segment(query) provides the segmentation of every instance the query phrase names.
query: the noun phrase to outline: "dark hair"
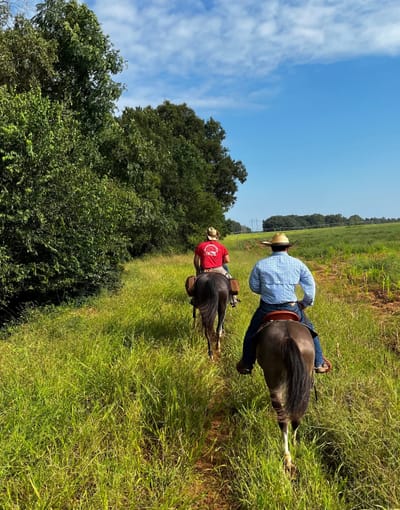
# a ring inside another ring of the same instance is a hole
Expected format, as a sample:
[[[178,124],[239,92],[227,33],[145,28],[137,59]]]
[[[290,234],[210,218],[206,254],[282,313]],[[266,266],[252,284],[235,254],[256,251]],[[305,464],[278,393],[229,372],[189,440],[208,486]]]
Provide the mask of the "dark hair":
[[[273,252],[277,252],[284,251],[290,247],[287,245],[271,245],[271,248]]]

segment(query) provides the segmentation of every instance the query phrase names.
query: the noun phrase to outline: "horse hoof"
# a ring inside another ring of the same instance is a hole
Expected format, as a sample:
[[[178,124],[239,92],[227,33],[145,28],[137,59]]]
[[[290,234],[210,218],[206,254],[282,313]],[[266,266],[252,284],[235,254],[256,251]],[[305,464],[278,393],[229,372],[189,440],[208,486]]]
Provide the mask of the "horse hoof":
[[[298,474],[298,470],[296,466],[291,462],[287,464],[285,462],[285,466],[284,466],[286,474],[290,477],[291,480],[296,479]]]
[[[295,479],[297,477],[298,471],[296,467],[292,462],[290,454],[285,454],[284,463],[284,469],[291,479]]]

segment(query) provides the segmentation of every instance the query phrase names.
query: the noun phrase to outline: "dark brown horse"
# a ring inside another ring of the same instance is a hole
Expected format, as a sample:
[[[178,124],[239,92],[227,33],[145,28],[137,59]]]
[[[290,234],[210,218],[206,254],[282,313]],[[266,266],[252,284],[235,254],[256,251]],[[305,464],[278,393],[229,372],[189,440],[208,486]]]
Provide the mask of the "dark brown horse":
[[[284,466],[291,473],[295,473],[295,467],[292,461],[289,449],[288,426],[290,422],[294,433],[292,440],[296,441],[296,432],[301,420],[307,409],[311,390],[313,383],[313,372],[315,351],[312,337],[308,328],[301,323],[291,320],[274,320],[269,322],[258,332],[255,340],[258,342],[257,351],[257,359],[264,372],[264,377],[269,390],[272,405],[277,414],[278,423],[282,433],[284,452]]]
[[[230,291],[229,280],[222,274],[214,272],[205,272],[198,276],[195,283],[193,297],[192,301],[193,305],[193,318],[195,321],[196,315],[196,308],[199,309],[201,317],[203,330],[208,342],[208,356],[213,359],[212,343],[215,339],[216,351],[220,353],[220,341],[222,336],[227,305],[230,297]],[[218,314],[217,328],[214,331],[214,324]]]

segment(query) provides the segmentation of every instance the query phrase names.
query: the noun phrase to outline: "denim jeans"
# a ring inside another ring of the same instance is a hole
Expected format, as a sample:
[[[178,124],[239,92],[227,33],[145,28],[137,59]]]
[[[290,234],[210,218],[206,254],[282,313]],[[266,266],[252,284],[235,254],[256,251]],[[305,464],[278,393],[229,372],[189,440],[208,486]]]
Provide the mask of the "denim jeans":
[[[299,307],[297,303],[292,304],[288,303],[278,305],[265,303],[264,301],[260,300],[260,305],[256,310],[251,320],[243,341],[243,351],[242,360],[244,365],[249,368],[252,368],[256,360],[256,343],[253,338],[261,325],[265,314],[277,310],[287,310],[292,311],[298,314],[300,318],[300,322],[306,325],[311,330],[314,342],[315,352],[315,368],[323,364],[323,353],[318,335],[314,332],[314,328],[312,323],[306,316],[303,310]]]

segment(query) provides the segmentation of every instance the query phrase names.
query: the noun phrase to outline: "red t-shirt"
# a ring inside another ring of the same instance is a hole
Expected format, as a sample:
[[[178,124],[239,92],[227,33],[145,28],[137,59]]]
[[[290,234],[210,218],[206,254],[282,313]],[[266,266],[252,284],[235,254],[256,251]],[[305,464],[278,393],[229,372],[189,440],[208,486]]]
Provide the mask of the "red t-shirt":
[[[208,269],[222,266],[224,262],[225,255],[228,255],[228,250],[222,244],[217,241],[211,240],[212,241],[207,240],[207,241],[202,242],[197,246],[195,250],[195,254],[199,256],[202,269]]]

